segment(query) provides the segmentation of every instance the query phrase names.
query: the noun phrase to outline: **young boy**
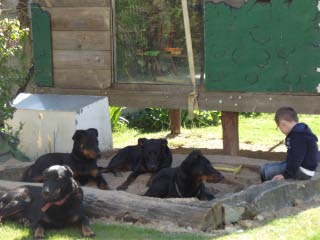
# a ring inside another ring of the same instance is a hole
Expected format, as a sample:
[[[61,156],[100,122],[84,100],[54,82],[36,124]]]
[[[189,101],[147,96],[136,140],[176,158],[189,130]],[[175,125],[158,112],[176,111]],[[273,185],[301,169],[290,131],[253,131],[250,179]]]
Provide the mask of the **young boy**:
[[[286,161],[274,163],[268,163],[262,166],[260,170],[260,174],[262,182],[269,180],[294,179],[299,180],[306,180],[314,176],[318,163],[318,155],[317,136],[313,134],[310,128],[306,124],[298,122],[298,117],[296,111],[290,107],[280,107],[275,114],[275,122],[282,133],[286,135],[285,142],[287,149]]]

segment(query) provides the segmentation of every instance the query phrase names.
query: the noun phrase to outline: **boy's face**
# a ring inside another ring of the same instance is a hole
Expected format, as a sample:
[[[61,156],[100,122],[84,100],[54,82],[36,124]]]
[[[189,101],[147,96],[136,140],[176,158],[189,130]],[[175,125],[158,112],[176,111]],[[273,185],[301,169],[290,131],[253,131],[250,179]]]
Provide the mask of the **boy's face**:
[[[280,120],[278,126],[278,127],[283,134],[288,135],[294,126],[295,126],[296,122],[294,121]]]

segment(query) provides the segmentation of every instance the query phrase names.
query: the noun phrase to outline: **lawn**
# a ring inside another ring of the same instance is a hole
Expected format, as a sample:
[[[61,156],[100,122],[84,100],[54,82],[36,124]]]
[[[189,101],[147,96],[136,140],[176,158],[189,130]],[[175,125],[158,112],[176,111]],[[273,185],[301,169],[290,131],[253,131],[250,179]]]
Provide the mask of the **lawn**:
[[[202,235],[163,233],[153,230],[130,226],[112,225],[107,225],[99,223],[93,224],[92,229],[97,233],[96,240],[105,240],[109,239],[116,240],[275,240],[279,239],[284,240],[316,240],[320,239],[320,207],[304,211],[296,215],[274,220],[268,223],[263,226],[259,227],[239,233],[217,237]],[[1,240],[31,239],[31,233],[28,229],[24,228],[19,225],[11,223],[1,225],[0,232]],[[47,231],[46,234],[48,240],[71,240],[80,238],[80,231],[77,229],[66,229],[57,232],[52,230]]]
[[[273,119],[275,115],[271,114],[260,114],[262,115],[252,118],[248,118],[241,116],[239,120],[239,131],[240,149],[259,150],[267,150],[281,141],[285,136],[280,131],[276,129],[276,125]],[[206,148],[217,149],[222,148],[222,128],[220,124],[219,126],[214,126],[202,128],[193,128],[189,129],[183,128],[181,130],[181,135],[173,138],[168,138],[169,146],[173,148],[181,147],[196,148]],[[128,145],[133,145],[137,143],[137,139],[142,137],[153,138],[165,137],[169,134],[169,130],[155,133],[142,133],[133,129],[126,129],[126,131],[117,132],[113,134],[114,148],[121,148]],[[300,121],[307,123],[316,135],[320,136],[320,115],[300,115]],[[283,147],[282,151],[286,151]]]
[[[243,233],[228,235],[220,237],[214,237],[184,234],[163,233],[153,230],[124,225],[107,225],[100,223],[96,223],[91,226],[97,235],[96,239],[112,239],[116,240],[135,239],[143,240],[144,239],[156,240],[160,239],[185,240],[209,240],[213,239],[218,240],[248,240],[252,239],[267,240],[281,239],[286,240],[315,240],[320,239],[320,208],[312,208],[297,215],[275,220],[255,229],[247,230]],[[255,149],[265,150],[273,146],[285,137],[276,128],[272,114],[263,114],[254,118],[240,117],[239,129],[240,143],[251,146]],[[221,126],[214,126],[200,129],[187,129],[183,128],[181,136],[168,139],[170,147],[221,148],[221,139],[222,133]],[[120,148],[129,145],[136,144],[138,138],[142,137],[151,138],[166,137],[169,132],[165,131],[154,133],[141,133],[135,130],[129,129],[113,134],[114,148]],[[0,226],[0,239],[5,240],[32,239],[30,231],[20,225],[9,223],[5,223]],[[79,229],[68,229],[59,231],[48,231],[46,236],[51,240],[64,240],[79,239],[81,235]],[[320,136],[320,116],[302,115],[300,121],[307,123],[316,135]]]

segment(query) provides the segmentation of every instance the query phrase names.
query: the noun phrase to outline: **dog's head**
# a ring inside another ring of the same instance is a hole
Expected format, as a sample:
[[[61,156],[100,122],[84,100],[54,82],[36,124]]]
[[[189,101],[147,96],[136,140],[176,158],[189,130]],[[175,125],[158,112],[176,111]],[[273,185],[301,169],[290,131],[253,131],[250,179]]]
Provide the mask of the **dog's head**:
[[[73,173],[71,169],[67,166],[55,165],[50,167],[43,172],[43,179],[42,197],[48,202],[55,202],[63,199],[70,194],[73,190],[75,182],[73,179]]]
[[[84,158],[89,159],[95,159],[99,158],[101,153],[99,148],[98,135],[98,131],[93,128],[89,128],[91,129],[83,130],[76,130],[72,138],[74,142],[73,148],[73,152],[75,152],[82,155]]]
[[[207,158],[203,156],[201,152],[198,150],[193,150],[182,163],[181,167],[184,171],[185,172],[194,178],[199,180],[200,181],[208,181],[206,182],[216,183],[222,180],[224,177],[219,171],[215,169]]]
[[[164,152],[166,152],[168,147],[167,146],[168,143],[166,139],[151,139],[141,138],[139,139],[138,140],[138,145],[141,147],[142,151],[142,157],[146,167],[149,171],[154,172],[158,170],[161,163],[165,160],[164,157],[165,156]]]

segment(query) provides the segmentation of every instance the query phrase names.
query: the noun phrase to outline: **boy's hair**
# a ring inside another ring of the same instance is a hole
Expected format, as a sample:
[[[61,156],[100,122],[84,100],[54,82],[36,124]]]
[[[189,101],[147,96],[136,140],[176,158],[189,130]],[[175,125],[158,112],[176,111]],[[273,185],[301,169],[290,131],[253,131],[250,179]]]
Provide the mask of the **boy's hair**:
[[[280,120],[285,120],[291,122],[293,121],[298,122],[298,118],[297,113],[292,107],[281,107],[276,111],[274,121],[275,119],[276,124],[279,125]]]

